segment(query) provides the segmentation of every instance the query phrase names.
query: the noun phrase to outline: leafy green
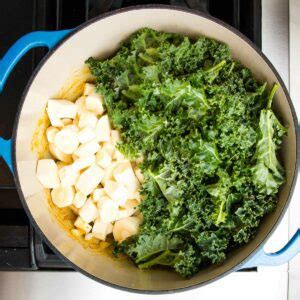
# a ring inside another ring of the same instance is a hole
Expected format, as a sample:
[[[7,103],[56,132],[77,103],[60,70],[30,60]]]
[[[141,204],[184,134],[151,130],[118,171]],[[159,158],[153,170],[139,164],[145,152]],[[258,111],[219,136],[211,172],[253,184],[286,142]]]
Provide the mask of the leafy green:
[[[150,174],[153,178],[159,187],[161,191],[164,196],[169,202],[173,202],[179,199],[180,199],[180,191],[171,183],[167,183],[170,181],[172,174],[170,170],[161,170],[159,174],[156,175],[149,171]]]
[[[230,184],[230,180],[229,175],[223,172],[220,172],[219,177],[220,178],[218,182],[207,186],[206,187],[207,192],[212,196],[212,200],[214,204],[215,208],[214,213],[213,211],[212,217],[216,226],[220,226],[220,223],[225,223],[227,219],[228,211],[227,207],[228,207],[227,203],[232,196],[232,195],[229,191]]]
[[[173,266],[176,260],[177,255],[169,250],[166,250],[156,257],[152,259],[138,265],[140,269],[146,269],[156,265]]]
[[[278,149],[282,136],[285,134],[286,130],[280,123],[271,109],[271,102],[277,88],[276,84],[270,94],[268,101],[267,108],[262,110],[261,109],[259,123],[260,138],[257,143],[256,148],[256,159],[257,163],[253,169],[253,181],[261,193],[272,194],[277,193],[279,187],[284,182],[283,169],[278,160],[276,154],[276,150]]]
[[[233,59],[227,46],[219,42],[203,37],[193,39],[175,34],[159,32],[145,27],[132,35],[113,56],[104,60],[89,58],[87,63],[97,82],[97,91],[105,96],[105,106],[114,127],[121,131],[122,140],[117,147],[126,157],[133,160],[143,155],[144,161],[140,164],[145,180],[140,191],[144,199],[139,206],[144,218],[139,234],[115,247],[115,253],[123,252],[130,256],[140,268],[148,268],[158,265],[173,268],[184,277],[189,277],[206,266],[224,261],[228,252],[251,239],[264,216],[276,207],[276,195],[285,178],[284,171],[276,155],[286,131],[271,109],[272,100],[276,91],[277,84],[268,95],[267,84],[258,82],[249,70]]]
[[[135,261],[138,263],[145,261],[157,254],[167,250],[177,249],[182,242],[180,239],[174,237],[169,239],[167,236],[161,234],[153,235],[155,234],[149,235],[140,235],[137,240],[135,244],[133,244],[129,247],[128,254],[134,257]]]

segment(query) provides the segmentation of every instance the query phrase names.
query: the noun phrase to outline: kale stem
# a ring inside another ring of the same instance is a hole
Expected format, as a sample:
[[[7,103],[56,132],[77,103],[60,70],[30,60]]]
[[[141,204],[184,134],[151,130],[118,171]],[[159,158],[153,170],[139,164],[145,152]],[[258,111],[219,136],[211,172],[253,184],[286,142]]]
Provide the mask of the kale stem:
[[[155,64],[155,62],[152,57],[146,54],[140,53],[139,56],[143,61],[149,64],[153,64],[151,65]]]
[[[226,64],[226,60],[222,60],[221,62],[214,66],[204,71],[207,73],[209,73],[213,72],[218,71]]]
[[[148,55],[153,56],[157,55],[157,49],[155,48],[147,48],[145,51]]]
[[[177,232],[183,230],[188,228],[186,227],[188,227],[194,222],[192,221],[189,222],[177,228],[175,228],[173,229],[168,231],[168,233],[172,233]]]
[[[176,254],[172,253],[171,251],[167,249],[161,254],[155,258],[151,260],[138,265],[139,268],[142,269],[146,269],[152,266],[157,264],[164,265],[172,265],[176,257]],[[169,260],[166,259],[169,258]],[[171,257],[171,261],[170,259]]]
[[[268,97],[267,108],[268,109],[270,109],[272,104],[272,101],[276,92],[278,88],[278,84],[276,82],[273,86],[273,87]]]
[[[229,73],[230,75],[233,70],[235,66],[235,62],[234,61],[231,65],[231,66],[228,73]]]

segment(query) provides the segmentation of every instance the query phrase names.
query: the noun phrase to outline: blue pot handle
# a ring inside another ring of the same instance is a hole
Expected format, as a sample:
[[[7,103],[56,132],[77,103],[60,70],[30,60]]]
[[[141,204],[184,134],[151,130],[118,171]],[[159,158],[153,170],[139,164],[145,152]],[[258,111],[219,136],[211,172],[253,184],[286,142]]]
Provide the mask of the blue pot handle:
[[[8,139],[6,140],[1,137],[0,138],[0,154],[1,156],[4,160],[12,173],[13,173],[12,161],[11,152],[12,147],[11,146],[11,139]]]
[[[278,251],[273,253],[266,253],[263,248],[258,251],[260,252],[258,252],[244,264],[241,267],[241,269],[250,268],[260,266],[274,266],[281,265],[288,262],[289,261],[300,252],[300,229],[298,229],[294,235],[284,247]]]
[[[26,34],[19,39],[6,53],[0,61],[0,93],[1,93],[5,85],[7,79],[9,75],[14,67],[25,54],[31,49],[37,47],[46,47],[50,50],[61,40],[68,34],[72,31],[70,30],[62,30],[60,31],[38,31]],[[11,156],[11,139],[6,140],[0,137],[0,155],[4,160],[8,166],[11,172],[13,173],[12,161]]]

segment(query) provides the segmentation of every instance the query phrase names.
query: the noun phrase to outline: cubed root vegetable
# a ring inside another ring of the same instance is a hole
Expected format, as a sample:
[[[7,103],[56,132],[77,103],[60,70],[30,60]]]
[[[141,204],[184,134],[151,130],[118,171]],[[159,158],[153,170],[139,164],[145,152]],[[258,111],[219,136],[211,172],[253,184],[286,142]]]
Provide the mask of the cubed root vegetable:
[[[106,239],[106,236],[111,233],[113,229],[113,225],[109,222],[104,222],[99,217],[96,221],[95,219],[94,225],[92,231],[93,236],[103,241],[107,240]]]
[[[121,139],[119,131],[111,129],[108,115],[104,114],[103,97],[96,93],[94,84],[86,83],[84,87],[84,94],[73,102],[65,100],[49,99],[47,106],[47,111],[51,124],[46,131],[46,137],[49,144],[49,150],[54,159],[42,159],[37,162],[37,177],[43,187],[49,188],[52,201],[58,208],[69,207],[76,216],[71,233],[75,237],[83,237],[86,241],[95,246],[101,241],[105,241],[108,235],[112,234],[119,242],[137,233],[140,219],[132,216],[137,213],[139,203],[138,196],[139,183],[131,165],[130,161],[126,160],[123,154],[116,148]]]
[[[43,186],[47,188],[58,188],[60,184],[60,180],[58,174],[58,170],[57,166],[54,161],[55,160],[49,159],[43,159],[38,161],[37,170],[37,177]]]
[[[79,211],[79,216],[87,223],[89,223],[93,221],[97,218],[98,214],[98,210],[96,206],[90,198],[88,199],[87,199],[85,203],[81,208]]]
[[[139,229],[140,220],[136,217],[130,217],[119,220],[115,223],[113,229],[113,234],[114,238],[117,242],[121,242],[130,237],[137,234]]]

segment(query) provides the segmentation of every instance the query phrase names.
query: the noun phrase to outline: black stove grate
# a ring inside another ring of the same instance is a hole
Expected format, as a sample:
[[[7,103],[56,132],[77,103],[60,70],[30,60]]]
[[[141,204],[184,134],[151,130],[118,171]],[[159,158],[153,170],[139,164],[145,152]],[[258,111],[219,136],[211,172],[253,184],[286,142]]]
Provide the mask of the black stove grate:
[[[84,22],[105,12],[138,4],[168,4],[181,6],[203,11],[228,23],[243,33],[257,45],[261,48],[261,0],[222,0],[158,0],[154,1],[138,0],[83,0],[79,1],[69,0],[16,0],[12,1],[0,1],[0,58],[4,53],[20,36],[34,30],[57,30],[75,27]],[[50,269],[65,269],[69,266],[57,257],[34,231],[20,202],[14,183],[13,178],[4,162],[0,158],[0,270],[27,270]],[[46,49],[41,48],[30,51],[15,68],[7,82],[4,92],[0,96],[0,136],[7,138],[11,137],[14,120],[21,95],[32,72],[42,58],[46,53]]]

